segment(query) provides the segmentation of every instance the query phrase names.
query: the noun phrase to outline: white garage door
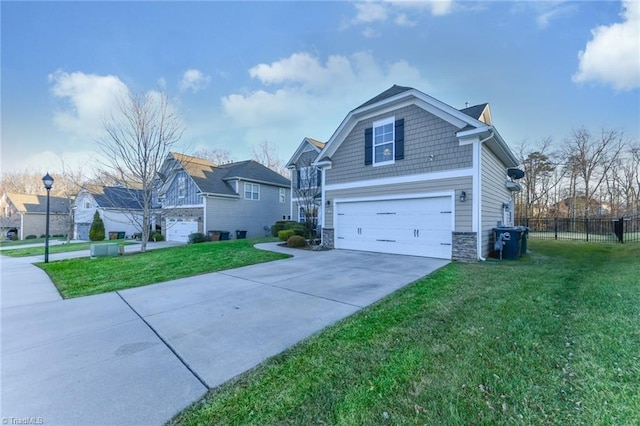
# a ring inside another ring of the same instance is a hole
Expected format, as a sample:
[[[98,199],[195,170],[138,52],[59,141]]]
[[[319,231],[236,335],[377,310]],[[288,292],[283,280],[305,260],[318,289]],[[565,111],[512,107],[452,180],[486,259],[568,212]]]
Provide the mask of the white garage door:
[[[181,219],[171,218],[167,218],[166,224],[167,228],[166,232],[167,240],[168,241],[188,242],[189,235],[193,233],[198,232],[198,221],[185,221]]]
[[[437,197],[368,201],[336,202],[335,244],[336,248],[451,259],[452,239],[452,198],[448,196]]]

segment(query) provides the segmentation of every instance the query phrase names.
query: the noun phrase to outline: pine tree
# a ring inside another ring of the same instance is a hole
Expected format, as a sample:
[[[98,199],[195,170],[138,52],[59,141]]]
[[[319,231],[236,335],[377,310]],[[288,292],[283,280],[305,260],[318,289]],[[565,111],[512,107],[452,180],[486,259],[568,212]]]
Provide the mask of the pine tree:
[[[89,233],[89,237],[91,241],[100,241],[104,240],[105,236],[105,229],[103,221],[99,214],[97,210],[94,215],[93,221]]]

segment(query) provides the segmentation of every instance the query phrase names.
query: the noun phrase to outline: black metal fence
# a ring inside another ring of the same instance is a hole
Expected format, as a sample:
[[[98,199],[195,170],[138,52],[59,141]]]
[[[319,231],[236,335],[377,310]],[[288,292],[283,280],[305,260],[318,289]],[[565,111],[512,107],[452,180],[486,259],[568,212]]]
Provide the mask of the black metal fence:
[[[516,218],[514,223],[518,226],[527,226],[529,230],[529,238],[546,239],[603,242],[640,242],[640,215],[635,217],[583,219],[559,218]]]

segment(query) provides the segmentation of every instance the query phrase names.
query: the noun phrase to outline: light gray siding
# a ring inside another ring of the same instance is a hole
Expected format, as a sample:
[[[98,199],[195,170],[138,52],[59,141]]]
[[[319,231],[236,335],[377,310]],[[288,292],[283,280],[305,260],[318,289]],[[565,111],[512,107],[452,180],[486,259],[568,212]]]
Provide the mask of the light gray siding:
[[[483,144],[481,154],[481,171],[482,177],[481,182],[482,204],[481,208],[482,214],[481,232],[482,234],[482,256],[484,257],[488,255],[492,248],[493,242],[492,230],[497,224],[503,221],[502,204],[510,201],[511,197],[510,191],[506,188],[505,183],[508,179],[507,172],[507,168],[486,145]]]
[[[199,205],[202,204],[202,197],[198,192],[198,188],[189,176],[185,171],[178,171],[177,173],[165,194],[165,198],[162,203],[165,206]],[[185,186],[184,197],[179,197],[179,187],[181,178],[185,178]]]
[[[260,184],[260,200],[244,200],[244,182],[240,181],[241,194],[239,198],[206,197],[206,226],[205,233],[210,230],[229,231],[234,239],[236,230],[247,230],[247,238],[265,237],[264,226],[271,227],[276,221],[290,216],[290,189],[285,188],[285,203],[279,203],[280,187]]]
[[[377,178],[418,174],[455,169],[467,168],[472,166],[472,149],[471,145],[460,146],[455,135],[458,129],[447,122],[414,105],[410,105],[385,114],[360,121],[345,139],[332,157],[332,167],[326,173],[326,184],[341,183]],[[374,121],[395,116],[395,120],[404,119],[404,160],[396,160],[394,164],[377,167],[364,164],[364,135],[365,129],[372,126]]]
[[[463,177],[451,178],[427,181],[409,182],[398,184],[378,185],[361,188],[357,188],[334,190],[330,190],[326,191],[325,196],[326,201],[332,201],[330,206],[325,205],[325,228],[333,228],[333,200],[336,198],[353,198],[364,197],[395,196],[403,194],[430,193],[446,192],[455,190],[455,227],[454,231],[465,232],[470,232],[472,229],[472,201],[473,197],[472,188],[472,176],[467,176]],[[465,202],[460,202],[459,197],[459,192],[465,190],[467,197]]]

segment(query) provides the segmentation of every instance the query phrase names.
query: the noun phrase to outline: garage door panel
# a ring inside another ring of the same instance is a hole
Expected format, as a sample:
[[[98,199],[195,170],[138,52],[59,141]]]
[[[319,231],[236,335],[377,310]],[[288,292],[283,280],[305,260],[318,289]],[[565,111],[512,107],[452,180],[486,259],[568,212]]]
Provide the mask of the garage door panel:
[[[451,259],[452,224],[451,197],[417,198],[336,203],[336,248],[350,249]]]
[[[168,218],[166,223],[167,223],[166,237],[168,242],[169,241],[188,242],[189,235],[193,233],[198,232],[198,222],[192,221],[186,221],[179,219],[174,219]]]

